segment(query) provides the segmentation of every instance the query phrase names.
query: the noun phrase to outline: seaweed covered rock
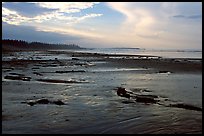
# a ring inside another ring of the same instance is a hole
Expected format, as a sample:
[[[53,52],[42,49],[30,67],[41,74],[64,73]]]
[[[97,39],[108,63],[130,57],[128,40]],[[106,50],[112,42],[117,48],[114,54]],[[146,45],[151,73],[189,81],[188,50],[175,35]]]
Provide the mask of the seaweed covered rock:
[[[54,104],[59,105],[65,105],[65,103],[60,100],[56,100],[58,101],[53,101]]]
[[[123,97],[130,98],[130,94],[128,94],[128,92],[124,89],[126,88],[119,87],[117,90],[117,95]]]
[[[191,110],[202,111],[202,108],[198,107],[188,104],[180,103],[176,103],[178,104],[171,104],[168,106],[173,107],[174,107],[186,109]]]
[[[38,104],[47,104],[51,102],[49,100],[44,98],[45,99],[40,99],[35,102]]]
[[[187,110],[202,111],[202,108],[200,107],[195,106],[190,104],[180,103],[170,103],[174,101],[172,101],[166,98],[156,95],[150,94],[146,94],[142,93],[141,89],[133,89],[137,91],[137,93],[130,92],[125,89],[126,88],[118,87],[117,91],[117,95],[123,97],[125,97],[129,99],[128,101],[122,101],[122,103],[127,104],[133,103],[136,102],[148,104],[156,104],[167,107],[172,107],[185,109]],[[166,102],[165,101],[169,101],[166,105]],[[129,100],[133,100],[134,101],[129,101]]]
[[[137,96],[136,98],[136,102],[149,103],[157,103],[158,101],[159,100],[155,100],[154,97],[151,97],[143,95],[141,96]]]
[[[20,103],[25,103],[31,106],[35,105],[36,104],[52,104],[61,105],[65,105],[65,103],[60,100],[52,101],[49,100],[45,98],[41,98],[43,99],[31,100],[30,100],[26,102],[22,102]]]

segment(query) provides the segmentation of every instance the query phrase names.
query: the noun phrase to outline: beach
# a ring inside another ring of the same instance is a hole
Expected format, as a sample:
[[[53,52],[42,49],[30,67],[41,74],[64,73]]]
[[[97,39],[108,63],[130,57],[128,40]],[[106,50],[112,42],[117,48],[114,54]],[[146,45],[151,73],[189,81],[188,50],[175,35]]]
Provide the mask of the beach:
[[[188,134],[202,134],[202,58],[164,58],[159,56],[143,55],[111,54],[92,53],[71,51],[48,50],[48,51],[2,52],[2,134],[18,134],[22,133],[27,134],[81,134],[85,133],[90,134]],[[117,92],[121,86],[129,94],[129,97],[120,96]],[[156,100],[153,102],[145,101],[148,100]]]

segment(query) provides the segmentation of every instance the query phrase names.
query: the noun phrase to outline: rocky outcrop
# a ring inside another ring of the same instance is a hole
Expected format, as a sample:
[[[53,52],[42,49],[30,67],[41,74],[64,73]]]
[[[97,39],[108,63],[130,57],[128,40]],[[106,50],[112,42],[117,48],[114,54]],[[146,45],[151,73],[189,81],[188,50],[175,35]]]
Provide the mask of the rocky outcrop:
[[[130,98],[130,94],[124,89],[126,88],[119,87],[117,91],[117,95],[123,97]]]
[[[136,98],[136,102],[149,103],[156,103],[160,100],[155,100],[154,97],[144,96],[146,95],[141,96],[139,95],[134,98]]]
[[[6,76],[4,77],[5,79],[16,80],[29,81],[31,80],[31,77],[23,76]]]
[[[170,104],[169,107],[173,107],[186,109],[191,110],[202,111],[202,108],[198,107],[188,104],[180,103],[176,103],[178,104]]]
[[[117,91],[117,95],[123,97],[129,98],[129,99],[131,98],[135,100],[136,102],[149,103],[157,103],[155,102],[159,101],[154,99],[159,97],[155,95],[143,95],[133,94],[133,93],[128,91],[124,88],[120,87],[118,87]]]
[[[202,108],[189,104],[181,103],[176,103],[166,98],[165,99],[161,99],[162,97],[160,96],[149,94],[136,94],[132,92],[127,91],[125,88],[119,87],[117,89],[117,95],[123,97],[124,97],[129,99],[129,101],[122,101],[122,103],[126,104],[133,103],[135,102],[132,102],[135,101],[136,102],[148,104],[156,104],[167,107],[172,107],[185,109],[187,110],[202,111]],[[141,89],[133,89],[138,93],[138,92],[140,93],[142,92]],[[163,101],[168,101],[169,104],[165,104],[165,102]],[[133,101],[132,101],[130,101],[131,100],[134,100]]]
[[[45,98],[41,98],[43,99],[31,100],[24,102],[21,103],[25,103],[31,106],[38,104],[52,104],[61,105],[65,105],[65,103],[60,100],[52,101],[49,100]]]

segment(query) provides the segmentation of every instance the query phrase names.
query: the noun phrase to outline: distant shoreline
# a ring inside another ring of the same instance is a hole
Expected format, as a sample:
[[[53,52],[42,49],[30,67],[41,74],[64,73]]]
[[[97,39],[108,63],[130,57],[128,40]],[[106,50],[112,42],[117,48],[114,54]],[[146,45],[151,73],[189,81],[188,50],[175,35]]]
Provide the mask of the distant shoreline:
[[[81,47],[75,44],[54,44],[38,42],[29,42],[21,40],[15,40],[7,39],[3,39],[2,42],[2,50],[3,52],[8,51],[12,52],[13,51],[26,51],[41,50],[60,49],[82,49]]]
[[[137,55],[117,54],[112,54],[92,53],[81,52],[71,51],[71,50],[67,52],[68,51],[49,50],[51,51],[44,51],[51,54],[65,54],[74,58],[80,59],[84,59],[88,58],[90,60],[98,60],[108,62],[108,67],[117,66],[117,67],[136,68],[152,68],[158,71],[167,71],[175,73],[201,73],[202,71],[202,58],[196,59],[198,58],[163,58],[158,56],[146,55]],[[13,59],[15,60],[7,61],[2,61],[2,64],[11,63],[21,63],[19,62],[26,63],[32,63],[36,61],[45,61],[43,60],[23,60]],[[11,56],[9,54],[9,53],[7,55]]]

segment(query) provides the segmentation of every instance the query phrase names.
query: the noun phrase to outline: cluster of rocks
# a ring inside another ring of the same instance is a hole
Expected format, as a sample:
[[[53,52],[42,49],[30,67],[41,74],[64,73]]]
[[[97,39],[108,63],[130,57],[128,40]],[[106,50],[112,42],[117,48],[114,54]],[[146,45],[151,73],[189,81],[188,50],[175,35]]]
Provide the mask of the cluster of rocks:
[[[123,97],[130,99],[130,98],[136,101],[136,102],[152,104],[157,104],[162,105],[166,107],[170,107],[181,108],[189,110],[202,111],[202,108],[189,104],[181,103],[172,103],[168,105],[167,105],[163,103],[161,103],[161,102],[158,98],[160,97],[156,95],[151,95],[135,94],[132,92],[127,91],[125,88],[119,87],[118,87],[117,91],[117,95]],[[134,102],[123,101],[122,103],[129,104],[127,103],[132,103]]]
[[[119,87],[117,90],[117,95],[123,97],[129,98],[130,100],[130,97],[134,99],[136,102],[149,103],[156,103],[160,100],[154,98],[158,98],[158,96],[154,95],[140,95],[136,94],[138,95],[131,93],[133,92],[128,92],[125,88]]]
[[[65,103],[60,100],[52,101],[49,100],[45,98],[42,99],[32,100],[30,100],[25,102],[21,102],[21,103],[25,103],[31,106],[35,105],[36,104],[52,104],[61,105],[65,105]]]

